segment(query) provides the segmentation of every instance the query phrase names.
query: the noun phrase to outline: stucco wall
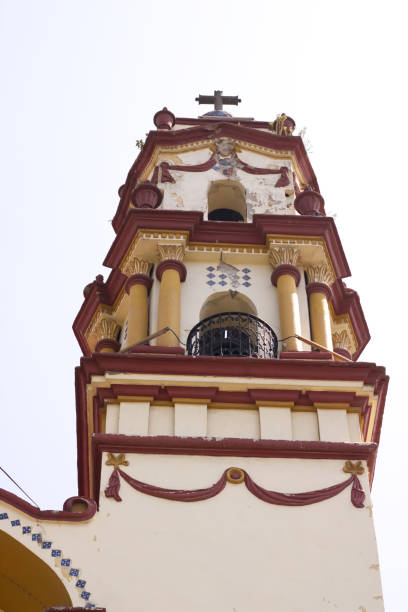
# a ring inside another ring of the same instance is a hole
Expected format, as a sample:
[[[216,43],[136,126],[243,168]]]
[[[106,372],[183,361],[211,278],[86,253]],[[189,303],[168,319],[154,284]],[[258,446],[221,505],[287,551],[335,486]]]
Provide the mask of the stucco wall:
[[[383,608],[377,555],[367,478],[363,474],[361,481],[367,496],[364,510],[351,505],[349,488],[332,499],[309,506],[287,507],[272,505],[255,498],[243,485],[230,484],[217,496],[206,501],[187,503],[159,499],[139,493],[122,481],[121,489],[122,503],[101,496],[99,513],[87,524],[66,524],[42,523],[38,528],[79,568],[86,579],[92,602],[106,607],[109,612],[176,610],[180,612],[271,612],[326,612],[330,610],[380,612]],[[343,461],[323,460],[199,457],[148,455],[127,455],[130,465],[122,469],[141,481],[169,488],[188,489],[207,487],[217,481],[224,469],[231,466],[243,467],[257,483],[268,489],[284,492],[296,492],[318,489],[344,481],[348,476],[342,472]],[[106,486],[112,468],[103,464],[102,487]],[[20,529],[5,526],[13,535],[25,541]],[[37,550],[54,566],[50,551]],[[27,522],[23,514],[6,508],[10,513]],[[68,588],[75,594],[75,581],[70,579]],[[74,602],[80,601],[79,593]]]

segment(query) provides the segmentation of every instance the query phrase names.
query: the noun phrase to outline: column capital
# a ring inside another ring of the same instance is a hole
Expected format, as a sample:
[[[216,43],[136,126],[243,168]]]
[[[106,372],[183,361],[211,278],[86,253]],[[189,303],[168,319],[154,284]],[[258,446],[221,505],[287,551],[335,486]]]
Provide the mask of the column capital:
[[[176,260],[182,262],[184,258],[185,252],[184,246],[181,244],[162,244],[158,243],[157,248],[160,262],[167,260]]]
[[[338,353],[342,355],[351,359],[351,352],[352,348],[350,339],[348,333],[346,329],[343,329],[338,331],[334,331],[332,335],[333,341],[334,352]]]
[[[272,267],[275,268],[281,265],[289,264],[295,267],[300,263],[301,252],[298,248],[286,246],[281,247],[271,246],[269,250],[269,261]]]
[[[312,282],[307,284],[306,291],[308,296],[309,296],[314,293],[320,293],[324,294],[327,300],[330,301],[332,298],[332,291],[330,287],[330,286],[325,283],[317,282]]]
[[[140,284],[146,287],[148,295],[149,294],[152,286],[153,282],[152,278],[145,274],[140,273],[129,276],[125,285],[125,291],[129,294],[131,287],[137,284]]]
[[[184,264],[180,260],[174,259],[165,259],[158,264],[156,268],[156,276],[159,281],[161,281],[162,277],[164,271],[169,269],[178,271],[180,277],[180,281],[183,282],[185,281],[187,274],[187,270]]]
[[[273,285],[277,287],[277,282],[280,276],[285,275],[289,275],[293,277],[297,287],[301,277],[298,268],[296,267],[300,259],[300,250],[296,248],[286,246],[284,247],[271,247],[269,251],[269,261],[274,269],[271,279]]]
[[[301,276],[298,268],[290,264],[281,264],[275,268],[271,276],[271,281],[274,286],[277,286],[277,283],[280,276],[287,275],[291,276],[294,278],[296,286],[298,286],[300,281]]]
[[[105,348],[106,349],[110,349],[116,352],[119,350],[120,346],[117,340],[117,336],[119,331],[119,326],[117,322],[112,318],[106,317],[102,317],[99,321],[95,328],[96,341],[95,350],[98,352]]]
[[[130,253],[125,259],[122,266],[121,265],[121,270],[126,276],[130,277],[134,275],[148,275],[151,263],[140,259],[136,256],[134,254]]]
[[[335,278],[330,268],[325,264],[317,264],[317,265],[306,266],[307,277],[308,275],[308,281],[310,284],[315,283],[323,283],[329,286],[334,282]]]

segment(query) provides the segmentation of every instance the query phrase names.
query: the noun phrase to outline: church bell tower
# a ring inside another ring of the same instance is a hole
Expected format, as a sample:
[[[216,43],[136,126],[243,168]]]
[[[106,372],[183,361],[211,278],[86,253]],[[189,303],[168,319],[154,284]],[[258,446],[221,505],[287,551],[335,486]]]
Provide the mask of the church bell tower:
[[[370,496],[388,379],[383,368],[358,359],[370,337],[358,295],[343,282],[351,274],[333,218],[327,216],[318,183],[293,119],[283,113],[270,122],[232,116],[223,106],[239,104],[239,98],[216,91],[213,96],[197,96],[198,104],[214,104],[214,109],[196,118],[178,118],[165,107],[154,115],[155,129],[149,132],[119,194],[120,201],[112,223],[116,235],[103,264],[111,270],[105,281],[102,275],[84,289],[84,301],[73,326],[83,354],[76,376],[79,495],[97,501],[96,527],[101,554],[93,553],[91,573],[105,577],[98,585],[98,601],[107,611],[250,612],[383,611],[383,604]]]

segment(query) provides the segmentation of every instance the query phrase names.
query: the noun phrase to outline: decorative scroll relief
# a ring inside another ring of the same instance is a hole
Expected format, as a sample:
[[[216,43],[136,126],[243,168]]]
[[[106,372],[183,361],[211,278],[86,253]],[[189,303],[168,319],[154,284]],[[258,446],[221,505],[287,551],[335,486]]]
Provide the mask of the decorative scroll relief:
[[[299,265],[300,261],[300,250],[292,247],[279,247],[277,248],[271,247],[269,253],[269,260],[271,264],[274,268],[280,265],[285,264],[289,264],[295,266]]]
[[[323,283],[330,286],[334,282],[333,275],[331,271],[327,265],[323,264],[308,266],[306,270],[308,277],[309,282]]]
[[[158,244],[157,247],[158,252],[160,261],[164,261],[170,259],[181,261],[183,261],[185,252],[185,248],[181,245],[167,244]]]
[[[363,474],[364,468],[359,460],[356,464],[348,460],[343,468],[344,472],[352,474],[349,479],[326,488],[300,493],[284,493],[268,490],[255,483],[246,471],[240,468],[232,467],[225,470],[218,481],[208,488],[188,490],[169,489],[148,484],[135,479],[121,470],[119,466],[127,463],[123,453],[116,458],[110,452],[106,465],[114,465],[114,469],[110,477],[105,493],[105,497],[112,497],[118,502],[123,501],[119,495],[120,487],[120,478],[126,481],[131,487],[144,494],[164,499],[186,502],[202,501],[218,495],[225,487],[227,483],[238,484],[244,482],[246,487],[253,495],[266,502],[271,504],[287,506],[303,506],[321,502],[337,495],[351,485],[351,502],[357,508],[364,508],[365,494],[357,475]]]

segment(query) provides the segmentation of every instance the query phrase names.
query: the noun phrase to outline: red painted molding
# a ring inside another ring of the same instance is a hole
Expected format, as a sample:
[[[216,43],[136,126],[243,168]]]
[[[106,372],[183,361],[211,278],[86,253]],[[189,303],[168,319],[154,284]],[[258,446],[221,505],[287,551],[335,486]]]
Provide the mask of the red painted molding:
[[[0,500],[5,503],[22,512],[37,520],[55,521],[81,522],[90,520],[95,514],[97,510],[97,506],[94,500],[83,497],[79,497],[69,498],[64,504],[64,509],[60,511],[52,510],[41,510],[10,492],[0,488]],[[74,501],[81,501],[87,505],[87,509],[83,512],[74,512],[70,510]]]
[[[127,214],[132,190],[135,186],[139,177],[150,160],[156,146],[172,146],[197,142],[201,140],[206,141],[210,138],[227,137],[282,151],[292,151],[295,156],[307,183],[316,191],[319,191],[317,180],[314,173],[303,144],[301,137],[295,136],[280,136],[254,128],[253,121],[248,126],[238,125],[232,121],[213,122],[206,119],[204,123],[196,121],[194,126],[187,129],[151,131],[148,135],[142,150],[130,170],[125,184],[121,189],[121,197],[117,211],[112,222],[114,229],[118,232]]]
[[[192,502],[201,501],[212,498],[222,492],[228,481],[238,485],[244,482],[247,489],[255,496],[265,502],[270,504],[288,506],[303,506],[322,502],[337,495],[351,485],[351,503],[358,508],[364,508],[365,494],[358,478],[354,473],[344,481],[331,486],[320,489],[298,493],[283,493],[266,489],[257,484],[243,468],[232,467],[226,469],[217,482],[206,488],[189,490],[177,489],[170,489],[153,485],[134,479],[126,472],[118,468],[114,468],[110,477],[108,485],[105,490],[105,496],[114,498],[118,502],[123,501],[119,495],[120,487],[120,477],[133,488],[141,493],[163,499],[182,502]]]
[[[351,355],[348,350],[347,350],[343,348],[334,347],[333,350],[336,353],[345,357],[349,359],[351,359]]]
[[[330,301],[332,298],[332,292],[330,286],[325,283],[317,282],[312,282],[307,284],[306,291],[308,296],[309,296],[314,293],[320,293],[324,294],[327,300]]]
[[[331,353],[324,351],[311,350],[309,351],[282,351],[279,356],[280,359],[296,359],[301,360],[305,359],[312,360],[333,360]]]
[[[368,328],[361,306],[359,297],[357,292],[346,287],[342,280],[338,279],[332,286],[332,304],[336,315],[348,314],[352,323],[358,346],[356,352],[351,356],[355,360],[358,358],[370,339],[370,334]]]
[[[207,399],[213,402],[219,390],[215,387],[197,387],[167,386],[166,390],[172,401],[174,398],[195,399]]]
[[[187,270],[185,266],[181,261],[173,259],[167,259],[162,261],[157,265],[156,270],[156,276],[159,281],[161,281],[163,272],[169,269],[178,271],[180,277],[180,281],[183,282],[185,281],[187,274]]]
[[[152,278],[145,274],[134,274],[127,279],[125,286],[125,290],[129,295],[130,289],[133,285],[140,284],[146,287],[146,288],[149,295],[153,282]]]
[[[141,353],[162,354],[171,354],[184,355],[185,351],[182,347],[166,347],[146,345],[136,345],[131,348],[128,352],[132,354],[135,353]]]
[[[271,280],[272,284],[276,287],[277,286],[277,282],[280,276],[285,275],[289,275],[293,277],[297,286],[298,286],[301,278],[299,270],[294,266],[290,264],[281,264],[274,269],[271,276]]]
[[[56,607],[52,607],[48,608],[42,612],[84,612],[90,608],[80,607],[62,607],[58,606]],[[92,612],[106,612],[106,608],[95,607],[91,609],[94,611]]]
[[[101,434],[95,434],[92,441],[94,485],[97,501],[99,497],[102,452],[124,453],[161,454],[219,456],[279,458],[325,459],[358,460],[369,460],[377,451],[377,444],[305,441],[258,440],[235,438],[192,438],[169,436],[133,436]]]

